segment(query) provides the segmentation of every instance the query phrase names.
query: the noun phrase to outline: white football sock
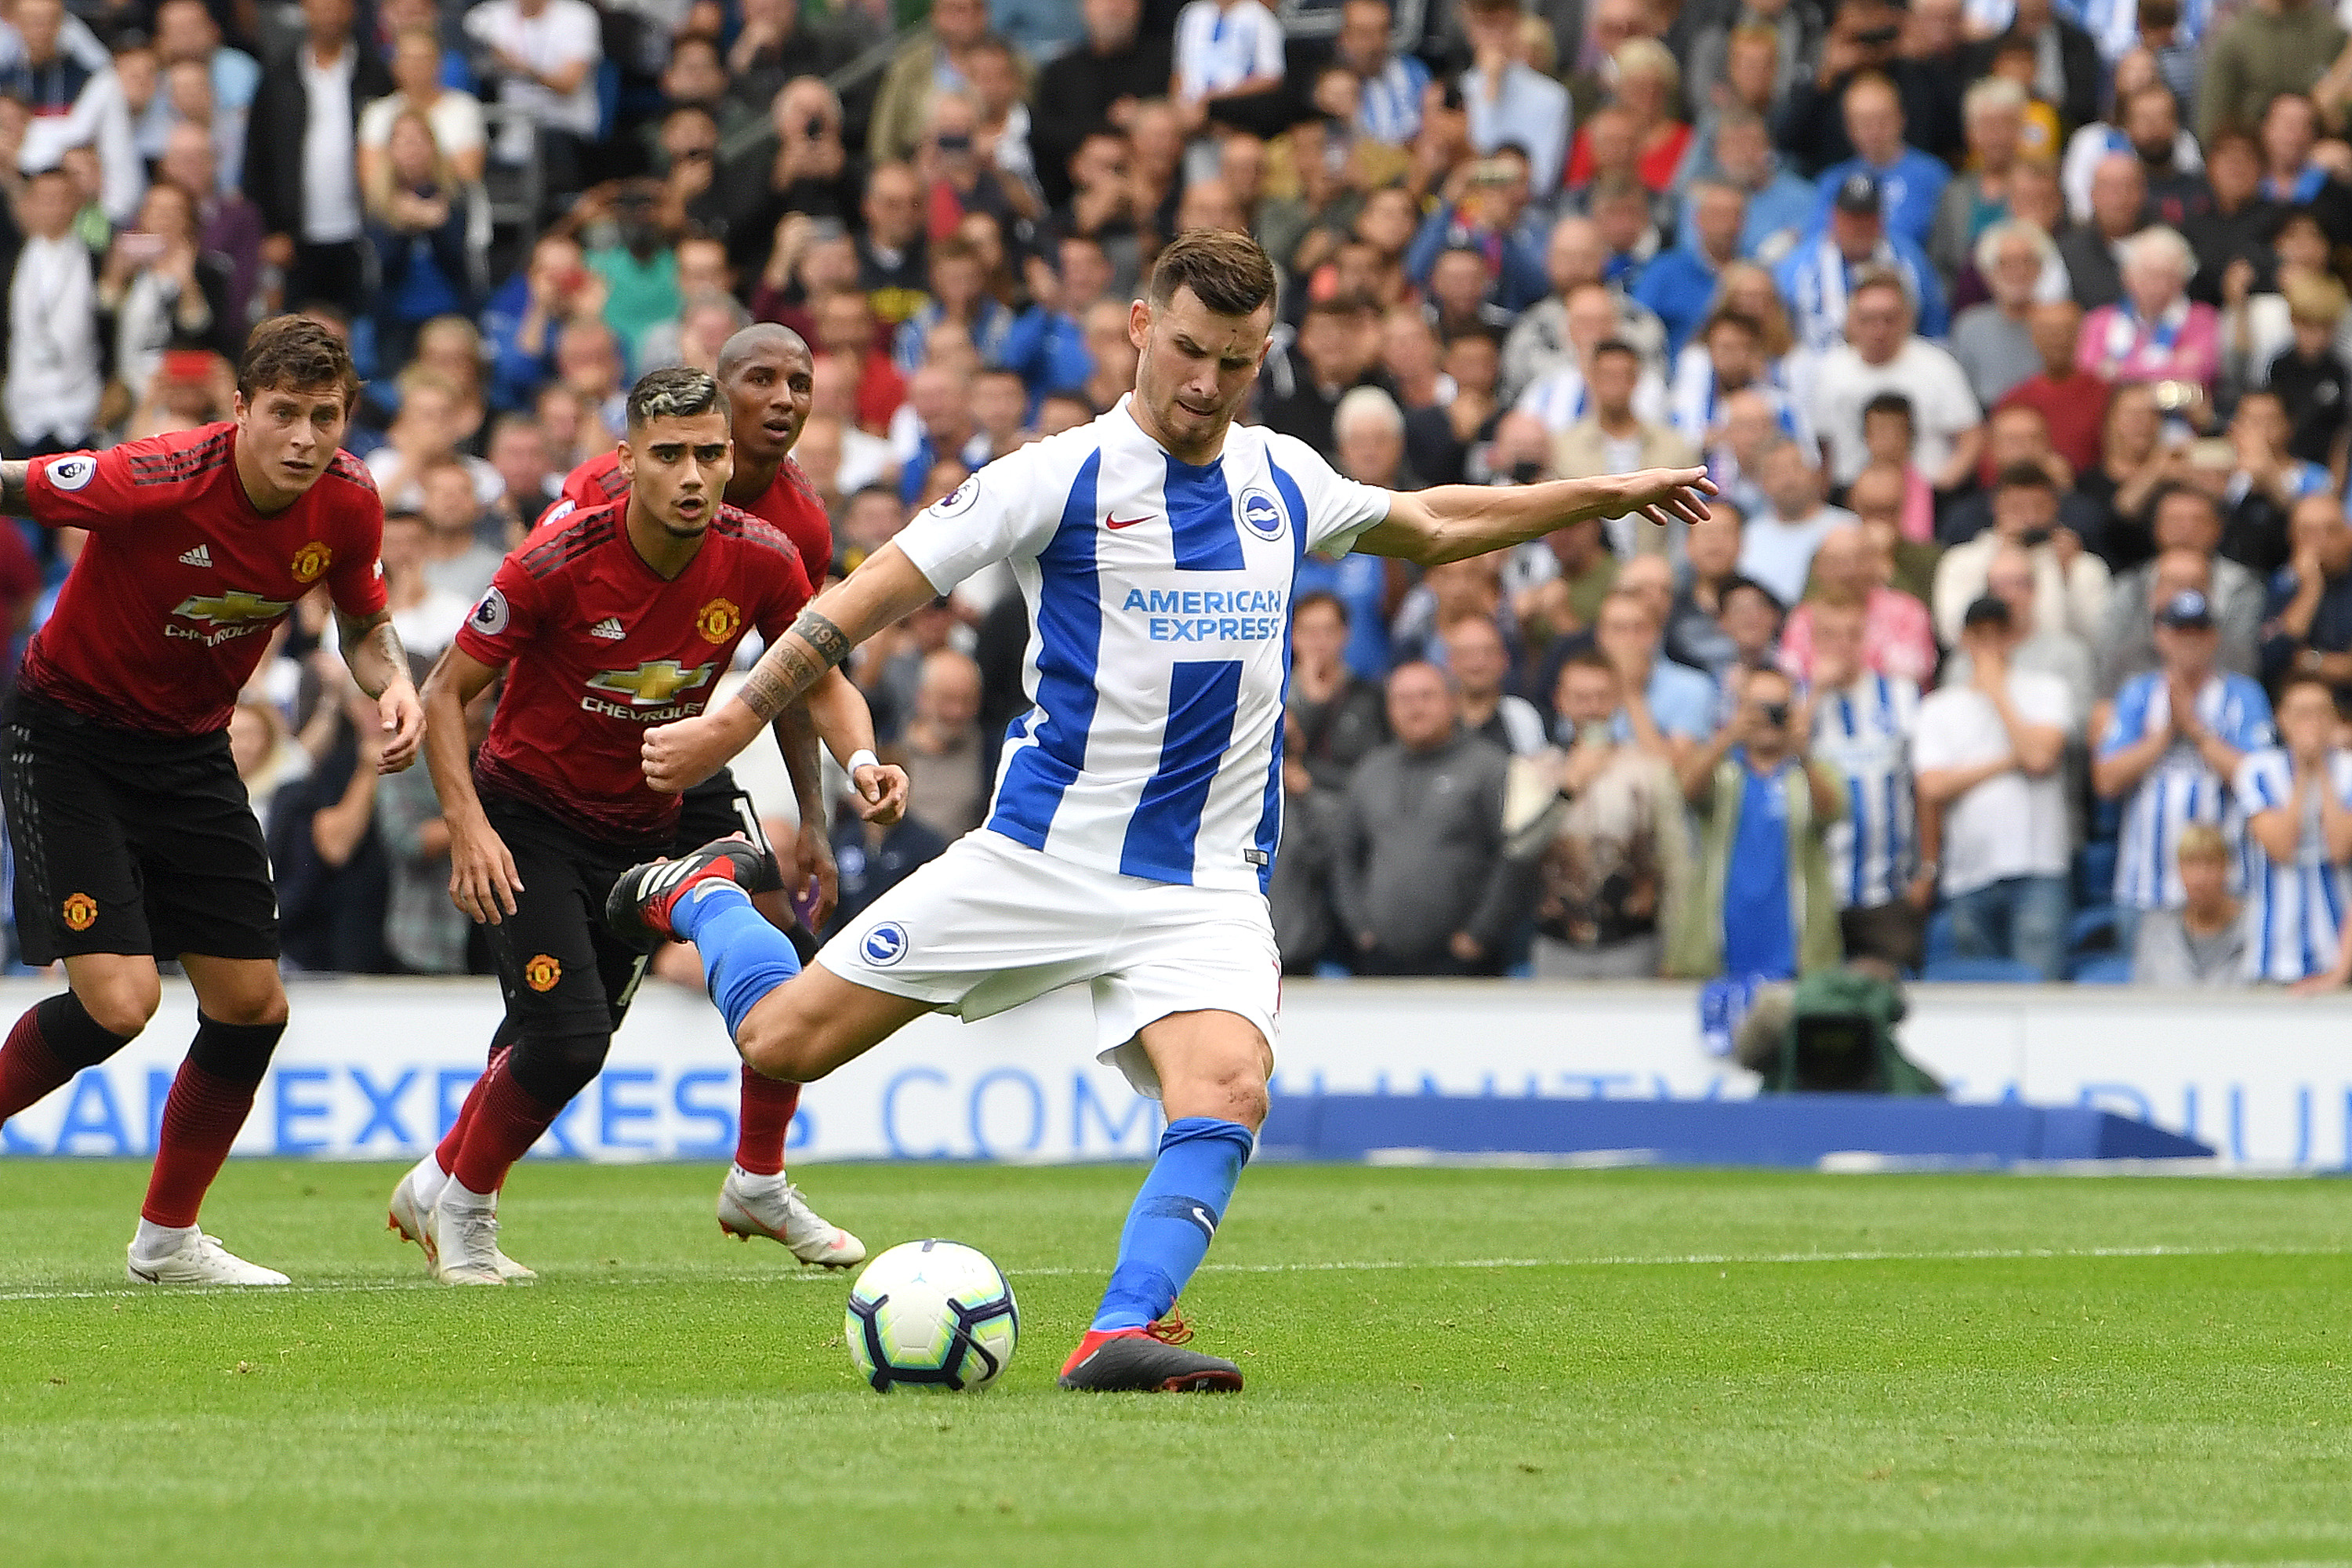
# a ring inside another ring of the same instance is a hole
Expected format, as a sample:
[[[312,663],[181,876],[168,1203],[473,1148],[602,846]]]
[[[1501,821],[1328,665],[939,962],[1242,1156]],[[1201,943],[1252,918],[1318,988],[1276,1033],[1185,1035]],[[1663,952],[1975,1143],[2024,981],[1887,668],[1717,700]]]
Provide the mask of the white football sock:
[[[452,1175],[446,1178],[436,1203],[436,1206],[455,1209],[495,1210],[497,1206],[497,1193],[480,1194],[473,1192]]]
[[[170,1227],[154,1225],[142,1216],[131,1248],[134,1257],[143,1261],[154,1261],[173,1254],[190,1238],[199,1234],[199,1226]]]
[[[444,1188],[450,1179],[449,1174],[437,1164],[437,1150],[429,1151],[412,1169],[407,1179],[420,1206],[427,1211],[437,1202]]]
[[[734,1183],[739,1192],[752,1196],[767,1196],[780,1194],[788,1184],[788,1174],[782,1172],[773,1175],[765,1175],[747,1172],[738,1164],[731,1168]]]

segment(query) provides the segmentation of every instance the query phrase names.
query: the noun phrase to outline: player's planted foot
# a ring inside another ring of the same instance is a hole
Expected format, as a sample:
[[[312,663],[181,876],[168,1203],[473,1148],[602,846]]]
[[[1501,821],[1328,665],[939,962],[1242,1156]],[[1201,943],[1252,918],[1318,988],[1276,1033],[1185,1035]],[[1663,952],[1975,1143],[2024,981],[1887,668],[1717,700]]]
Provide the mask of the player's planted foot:
[[[1234,1363],[1182,1348],[1192,1330],[1172,1309],[1165,1318],[1146,1327],[1088,1331],[1066,1363],[1057,1381],[1063,1389],[1090,1392],[1239,1392],[1243,1387],[1243,1373]]]
[[[432,1207],[421,1200],[417,1193],[415,1173],[411,1171],[396,1187],[388,1206],[388,1227],[398,1233],[403,1240],[419,1245],[431,1273],[438,1258]],[[536,1272],[506,1255],[493,1244],[497,1271],[508,1283],[525,1283],[537,1280]]]
[[[605,923],[616,937],[647,951],[676,937],[669,917],[678,902],[695,885],[716,877],[747,889],[758,884],[766,857],[740,833],[713,841],[685,856],[633,866],[614,882],[605,907]]]
[[[435,1237],[433,1278],[446,1284],[499,1286],[507,1283],[498,1266],[499,1258],[496,1194],[483,1195],[465,1193],[453,1179],[428,1218]]]
[[[780,1176],[762,1177],[731,1165],[718,1199],[717,1213],[721,1230],[741,1240],[760,1236],[780,1242],[803,1263],[843,1269],[865,1261],[866,1249],[859,1238],[819,1216],[800,1194],[798,1188]]]
[[[227,1251],[217,1239],[191,1226],[173,1248],[160,1253],[142,1254],[136,1240],[127,1249],[126,1273],[130,1282],[142,1284],[231,1286],[282,1286],[290,1283],[287,1275],[247,1261]]]

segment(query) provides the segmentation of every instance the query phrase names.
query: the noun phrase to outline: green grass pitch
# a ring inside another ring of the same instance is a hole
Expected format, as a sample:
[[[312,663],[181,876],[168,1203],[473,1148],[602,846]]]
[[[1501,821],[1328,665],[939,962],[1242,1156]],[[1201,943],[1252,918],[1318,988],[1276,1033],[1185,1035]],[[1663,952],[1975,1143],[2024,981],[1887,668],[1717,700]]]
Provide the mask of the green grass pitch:
[[[419,1258],[380,1229],[394,1168],[232,1162],[205,1217],[234,1247],[297,1276],[297,1292],[131,1293],[120,1264],[144,1172],[122,1163],[0,1164],[0,1563],[47,1564],[2133,1564],[2352,1562],[2352,1193],[2338,1183],[1271,1167],[1251,1171],[1187,1304],[1204,1348],[1236,1358],[1252,1381],[1240,1397],[1069,1396],[1051,1385],[1098,1291],[1137,1170],[834,1165],[800,1173],[820,1208],[876,1245],[937,1234],[979,1245],[1006,1267],[1023,1307],[1023,1347],[1001,1386],[980,1397],[875,1396],[855,1380],[840,1339],[846,1279],[789,1268],[780,1249],[723,1242],[710,1216],[717,1168],[524,1165],[507,1192],[505,1241],[546,1277],[538,1288],[463,1291],[423,1287]]]

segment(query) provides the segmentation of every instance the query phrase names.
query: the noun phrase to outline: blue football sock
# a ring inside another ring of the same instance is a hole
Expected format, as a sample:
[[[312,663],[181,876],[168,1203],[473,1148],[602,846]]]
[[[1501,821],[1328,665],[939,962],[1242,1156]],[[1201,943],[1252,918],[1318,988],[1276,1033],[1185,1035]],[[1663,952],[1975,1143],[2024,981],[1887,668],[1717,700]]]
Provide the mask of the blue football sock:
[[[788,937],[757,910],[742,888],[720,879],[709,879],[692,887],[671,911],[670,923],[677,935],[696,943],[705,970],[707,992],[720,1009],[732,1035],[756,1003],[801,972],[800,960]]]
[[[1255,1141],[1247,1127],[1219,1118],[1188,1117],[1170,1122],[1161,1139],[1157,1158],[1136,1199],[1121,1236],[1119,1256],[1091,1327],[1097,1331],[1139,1328],[1165,1315],[1202,1260]]]

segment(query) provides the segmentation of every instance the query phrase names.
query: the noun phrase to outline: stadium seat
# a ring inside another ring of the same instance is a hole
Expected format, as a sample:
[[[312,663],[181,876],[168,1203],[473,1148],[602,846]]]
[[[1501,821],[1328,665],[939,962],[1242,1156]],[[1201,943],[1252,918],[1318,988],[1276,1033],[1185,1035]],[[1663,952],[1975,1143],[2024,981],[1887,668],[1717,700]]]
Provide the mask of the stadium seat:
[[[2113,952],[2116,946],[2117,911],[2111,903],[2101,901],[2095,905],[2079,909],[2070,921],[2066,950],[2071,954],[2095,954]]]
[[[2042,984],[2040,972],[2018,961],[2000,958],[1969,958],[1945,956],[1929,959],[1921,978],[1927,983],[1990,984]]]
[[[1940,960],[1956,957],[1952,919],[1949,909],[1939,909],[1928,921],[1925,939],[1925,956],[1927,965],[1932,966]]]
[[[2076,961],[2071,967],[2070,977],[2076,984],[2093,985],[2126,985],[2133,982],[2133,962],[2128,954],[2108,952],[2086,956]]]
[[[2109,903],[2113,900],[2116,862],[2116,848],[2113,841],[2095,841],[2084,846],[2075,858],[2074,877],[2076,902],[2083,907]]]

